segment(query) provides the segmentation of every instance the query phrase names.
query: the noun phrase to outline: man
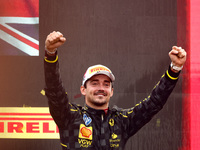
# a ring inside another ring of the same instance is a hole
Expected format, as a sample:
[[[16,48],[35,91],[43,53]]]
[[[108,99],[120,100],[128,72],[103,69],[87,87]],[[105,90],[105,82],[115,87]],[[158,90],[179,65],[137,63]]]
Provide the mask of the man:
[[[175,86],[180,72],[186,60],[186,51],[180,47],[173,46],[171,51],[169,52],[169,56],[172,62],[169,68],[147,98],[132,108],[124,110],[117,107],[109,108],[109,101],[113,94],[113,83],[115,78],[110,69],[102,65],[96,65],[88,68],[83,78],[82,84],[80,88],[81,93],[85,96],[85,106],[83,107],[69,102],[60,78],[57,51],[58,47],[65,43],[66,39],[60,32],[56,32],[54,31],[48,35],[45,44],[46,49],[45,52],[45,59],[44,63],[46,87],[45,89],[49,104],[50,112],[58,127],[59,128],[61,144],[63,150],[77,150],[81,149],[86,150],[123,150],[128,138],[132,136],[142,127],[151,120],[152,117],[160,110],[161,110],[167,99]]]

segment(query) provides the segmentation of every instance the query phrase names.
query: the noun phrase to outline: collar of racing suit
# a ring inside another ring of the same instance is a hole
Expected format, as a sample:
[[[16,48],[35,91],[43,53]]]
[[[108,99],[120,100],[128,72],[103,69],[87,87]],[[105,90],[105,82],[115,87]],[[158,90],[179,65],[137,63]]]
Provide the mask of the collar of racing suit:
[[[83,106],[84,110],[85,110],[91,114],[95,115],[99,115],[103,114],[107,115],[109,111],[109,106],[107,109],[103,110],[100,109],[98,110],[91,107],[86,104],[85,104],[84,108]]]

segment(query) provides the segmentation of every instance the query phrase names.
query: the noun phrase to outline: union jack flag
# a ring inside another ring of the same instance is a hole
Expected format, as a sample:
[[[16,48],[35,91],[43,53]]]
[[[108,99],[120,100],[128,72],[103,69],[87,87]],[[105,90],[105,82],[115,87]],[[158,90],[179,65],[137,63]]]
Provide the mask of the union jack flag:
[[[0,55],[22,55],[35,56],[39,56],[39,0],[0,0]]]

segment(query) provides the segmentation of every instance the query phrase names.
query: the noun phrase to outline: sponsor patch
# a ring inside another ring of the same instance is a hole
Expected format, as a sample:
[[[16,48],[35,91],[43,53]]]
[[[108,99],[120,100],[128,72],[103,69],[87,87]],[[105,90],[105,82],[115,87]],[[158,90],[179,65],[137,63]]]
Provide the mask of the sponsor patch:
[[[89,74],[91,74],[95,72],[104,71],[112,72],[110,70],[102,66],[98,66],[98,67],[91,68],[89,71]]]
[[[113,133],[112,135],[112,139],[116,139],[118,136],[117,135]]]
[[[109,140],[110,144],[110,147],[113,148],[119,148],[120,142],[122,140],[119,139],[117,134],[113,133],[112,135],[112,139]]]
[[[88,126],[92,121],[92,119],[85,114],[83,115],[83,119],[84,121],[86,126]]]
[[[92,140],[92,130],[93,132],[92,127],[87,127],[83,124],[80,124],[79,137],[80,138],[85,139]]]
[[[110,126],[114,126],[114,119],[111,118],[109,121]]]

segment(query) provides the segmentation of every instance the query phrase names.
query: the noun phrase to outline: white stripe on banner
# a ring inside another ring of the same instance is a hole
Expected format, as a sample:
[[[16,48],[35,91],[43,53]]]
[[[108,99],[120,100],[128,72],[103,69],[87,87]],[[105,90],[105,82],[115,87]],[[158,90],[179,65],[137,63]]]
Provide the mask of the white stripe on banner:
[[[17,23],[20,24],[18,23],[25,24],[39,24],[39,17],[0,17],[0,24],[7,23]]]
[[[7,42],[13,46],[17,48],[22,51],[31,56],[39,56],[39,50],[36,49],[24,43],[19,40],[8,34],[3,31],[0,30],[0,38]]]

